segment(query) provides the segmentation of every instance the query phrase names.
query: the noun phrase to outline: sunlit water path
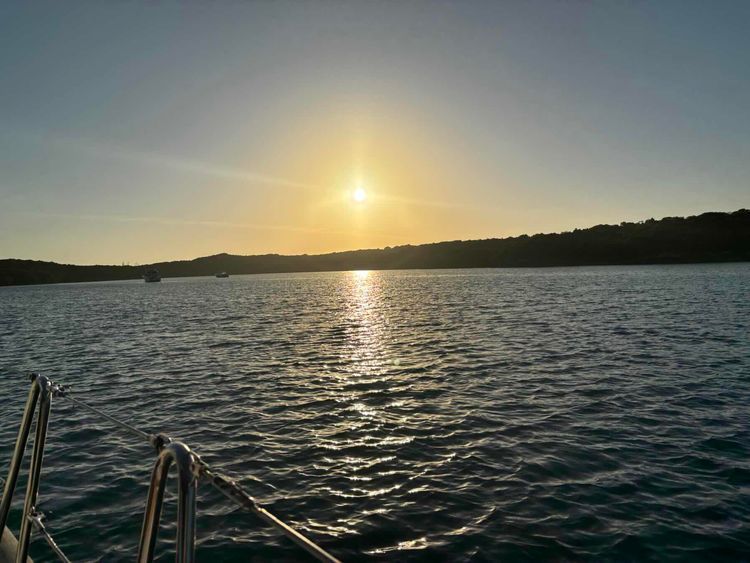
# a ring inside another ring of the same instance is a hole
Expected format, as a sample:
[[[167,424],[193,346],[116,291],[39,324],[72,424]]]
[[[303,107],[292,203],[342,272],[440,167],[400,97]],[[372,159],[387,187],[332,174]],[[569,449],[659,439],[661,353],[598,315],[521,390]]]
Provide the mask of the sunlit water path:
[[[748,559],[750,544],[750,264],[507,270],[357,272],[169,279],[160,284],[129,282],[0,288],[0,461],[4,477],[28,388],[22,372],[35,369],[71,386],[88,401],[148,431],[162,430],[189,443],[213,464],[238,478],[259,499],[342,559],[415,561]],[[74,560],[130,561],[134,557],[153,455],[68,403],[55,402],[39,502],[60,545]],[[304,554],[204,486],[199,492],[198,555],[202,561],[300,560]],[[160,561],[171,560],[174,508],[170,504],[160,539]],[[37,561],[54,560],[44,545],[35,541],[31,550]]]

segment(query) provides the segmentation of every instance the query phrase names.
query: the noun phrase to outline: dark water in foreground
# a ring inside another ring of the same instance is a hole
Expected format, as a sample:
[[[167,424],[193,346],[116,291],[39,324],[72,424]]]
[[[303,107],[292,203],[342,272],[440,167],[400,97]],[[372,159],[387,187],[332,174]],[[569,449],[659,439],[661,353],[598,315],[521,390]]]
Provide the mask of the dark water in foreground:
[[[33,368],[72,386],[86,400],[149,431],[162,430],[191,444],[208,461],[237,478],[263,502],[344,560],[478,561],[593,560],[748,560],[750,550],[750,264],[720,265],[300,274],[164,280],[162,284],[131,282],[0,288],[0,462],[5,474],[28,386],[20,374]],[[39,503],[57,540],[73,560],[130,561],[134,558],[153,454],[59,399],[54,410]],[[305,560],[304,554],[203,485],[199,490],[198,559],[204,561]],[[160,540],[160,561],[171,561],[174,511],[171,504]],[[43,542],[34,541],[31,554],[39,561],[54,560]]]

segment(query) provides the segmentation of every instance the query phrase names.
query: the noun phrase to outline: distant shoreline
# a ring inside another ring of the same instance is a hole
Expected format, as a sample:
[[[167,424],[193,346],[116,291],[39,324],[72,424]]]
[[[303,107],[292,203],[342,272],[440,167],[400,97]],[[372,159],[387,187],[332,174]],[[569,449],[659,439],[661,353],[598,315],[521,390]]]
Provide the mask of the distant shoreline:
[[[284,274],[312,274],[341,273],[361,271],[392,272],[405,271],[442,271],[465,270],[524,270],[541,269],[550,270],[568,268],[597,268],[642,266],[646,267],[657,266],[725,265],[750,263],[750,260],[687,262],[634,263],[561,265],[549,266],[486,266],[446,268],[441,267],[405,268],[378,268],[362,269],[328,270],[277,271],[242,273],[233,274],[233,276],[254,276]],[[141,276],[129,278],[119,278],[95,280],[54,282],[0,285],[0,289],[7,287],[23,287],[53,285],[66,285],[96,283],[136,282],[142,280]],[[196,274],[164,277],[161,282],[177,279],[204,278],[214,278],[214,274]]]
[[[572,267],[694,264],[750,262],[750,210],[742,209],[731,213],[711,212],[685,218],[675,217],[614,225],[602,225],[563,233],[528,235],[507,238],[444,242],[322,254],[285,256],[275,254],[247,256],[221,254],[184,261],[171,261],[140,266],[72,265],[43,261],[12,259],[0,259],[0,286],[103,281],[123,281],[141,278],[144,267],[156,267],[164,278],[211,276],[223,270],[231,275],[328,272],[355,270],[387,270]]]

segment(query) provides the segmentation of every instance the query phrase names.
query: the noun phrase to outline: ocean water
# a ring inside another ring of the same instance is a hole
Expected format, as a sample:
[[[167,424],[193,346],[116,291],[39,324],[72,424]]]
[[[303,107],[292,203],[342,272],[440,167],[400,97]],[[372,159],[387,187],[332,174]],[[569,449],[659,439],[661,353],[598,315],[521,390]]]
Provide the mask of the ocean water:
[[[172,279],[154,285],[138,281],[0,288],[0,465],[4,477],[29,386],[22,374],[33,369],[71,387],[80,398],[147,431],[163,431],[188,443],[213,466],[237,478],[262,503],[345,561],[704,561],[750,560],[750,264],[716,265],[319,273]],[[130,561],[134,557],[154,454],[146,447],[60,398],[53,405],[39,505],[57,542],[73,560]],[[198,561],[304,561],[307,555],[204,484],[198,489]],[[173,560],[175,506],[170,494],[157,547],[160,561]],[[39,561],[55,560],[44,542],[35,538],[30,553]],[[19,511],[14,510],[10,524],[17,532]]]

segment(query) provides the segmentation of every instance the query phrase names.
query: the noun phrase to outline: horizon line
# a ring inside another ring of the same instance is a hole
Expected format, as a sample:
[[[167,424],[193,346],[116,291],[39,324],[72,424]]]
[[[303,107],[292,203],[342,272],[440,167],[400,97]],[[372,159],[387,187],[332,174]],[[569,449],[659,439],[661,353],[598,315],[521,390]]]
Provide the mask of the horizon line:
[[[607,223],[602,223],[585,227],[577,227],[570,230],[555,232],[539,232],[531,234],[525,233],[511,236],[470,239],[460,239],[444,240],[413,244],[409,243],[377,248],[366,248],[339,250],[312,254],[303,253],[299,254],[283,254],[272,252],[253,254],[232,254],[223,252],[190,258],[164,260],[152,262],[111,264],[78,264],[58,262],[51,260],[24,258],[0,258],[0,262],[13,260],[17,261],[49,263],[70,266],[93,267],[99,266],[104,267],[139,267],[178,262],[189,262],[205,258],[220,256],[231,256],[244,258],[269,256],[290,257],[319,257],[337,254],[374,251],[383,251],[397,248],[426,246],[440,244],[460,242],[471,242],[495,240],[506,240],[524,237],[529,237],[553,235],[561,235],[575,232],[579,230],[587,230],[598,227],[616,227],[625,224],[640,224],[650,221],[661,221],[667,219],[687,219],[710,214],[719,214],[730,215],[736,213],[750,211],[748,208],[743,207],[730,211],[706,211],[693,215],[678,216],[674,215],[630,221],[623,221],[617,224]]]

